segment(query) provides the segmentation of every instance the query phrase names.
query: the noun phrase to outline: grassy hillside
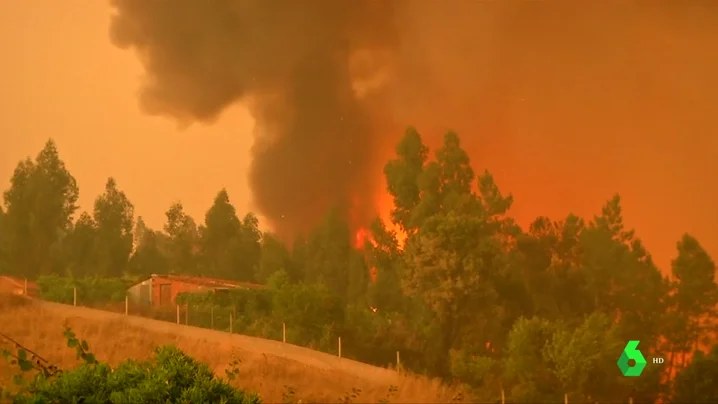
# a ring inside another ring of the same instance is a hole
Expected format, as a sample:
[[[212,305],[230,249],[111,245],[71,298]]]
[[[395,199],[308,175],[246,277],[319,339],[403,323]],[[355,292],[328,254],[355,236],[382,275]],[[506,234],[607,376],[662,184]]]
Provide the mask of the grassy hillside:
[[[189,355],[207,364],[218,374],[222,374],[229,363],[236,359],[241,360],[240,374],[235,382],[242,388],[260,393],[265,402],[338,402],[354,394],[353,402],[460,402],[459,390],[440,385],[438,381],[411,375],[407,375],[314,351],[289,344],[191,327],[90,309],[29,300],[13,296],[0,296],[0,331],[62,368],[70,368],[78,363],[72,351],[67,349],[62,334],[65,324],[69,325],[78,335],[87,340],[98,359],[114,365],[127,358],[144,359],[151,355],[154,348],[167,344],[174,344]],[[0,385],[8,385],[15,371],[0,360]]]

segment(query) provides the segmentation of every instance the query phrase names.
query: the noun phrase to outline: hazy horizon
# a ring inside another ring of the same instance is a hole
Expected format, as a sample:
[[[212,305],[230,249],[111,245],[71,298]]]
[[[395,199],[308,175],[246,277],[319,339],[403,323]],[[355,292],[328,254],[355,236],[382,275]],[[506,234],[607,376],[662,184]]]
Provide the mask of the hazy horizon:
[[[555,92],[548,95],[539,80],[554,66],[548,61],[530,71],[507,69],[507,77],[523,77],[523,81],[497,82],[487,90],[501,92],[507,99],[476,101],[476,105],[490,105],[482,121],[474,114],[472,94],[482,89],[457,87],[453,77],[472,77],[453,48],[445,50],[432,42],[415,40],[403,49],[406,60],[429,60],[424,67],[431,75],[430,84],[440,96],[419,105],[393,100],[405,110],[395,110],[387,139],[397,140],[406,125],[415,125],[432,146],[444,129],[455,128],[464,142],[477,172],[490,169],[504,193],[514,193],[516,203],[512,213],[524,227],[534,217],[545,214],[557,220],[572,212],[590,219],[615,192],[623,196],[627,226],[634,227],[664,272],[675,252],[675,244],[683,232],[695,235],[715,258],[718,254],[718,216],[713,213],[718,194],[711,186],[710,172],[718,172],[718,136],[718,107],[712,78],[717,58],[680,45],[701,37],[700,45],[716,44],[718,30],[696,22],[695,26],[676,24],[673,30],[659,31],[659,17],[645,19],[638,38],[657,44],[633,61],[639,65],[656,55],[655,72],[633,72],[625,77],[648,80],[623,94],[573,98],[602,88],[601,82],[580,85],[581,75],[557,84]],[[183,130],[171,119],[146,114],[140,107],[138,97],[145,71],[134,52],[120,49],[111,43],[109,32],[111,11],[108,2],[30,0],[8,3],[0,17],[0,44],[8,61],[0,66],[0,137],[0,182],[4,191],[18,161],[37,154],[49,137],[56,140],[62,158],[80,186],[80,210],[91,210],[108,177],[113,176],[135,206],[135,214],[158,230],[164,222],[164,213],[174,201],[181,201],[190,215],[201,222],[216,193],[225,187],[240,214],[254,210],[248,178],[253,140],[254,121],[245,107],[231,106],[213,124],[194,124]],[[499,49],[497,59],[518,66],[529,53]],[[407,25],[402,35],[411,39],[438,27]],[[673,60],[663,47],[682,49],[687,65],[667,62]],[[417,5],[411,9],[411,21],[425,21],[426,15],[437,14]],[[501,132],[501,140],[475,135],[472,131]],[[394,146],[385,143],[377,153],[383,159]],[[367,176],[377,176],[382,166],[375,164]],[[411,89],[396,87],[396,94],[407,96]],[[457,31],[471,23],[457,21]],[[601,109],[604,119],[588,111]],[[597,132],[605,137],[587,140]],[[409,87],[411,79],[399,83]],[[634,84],[617,82],[627,88]],[[675,80],[661,83],[668,76]]]
[[[171,120],[145,115],[138,107],[137,93],[141,82],[142,68],[135,55],[114,47],[109,40],[110,7],[107,2],[87,2],[76,0],[65,3],[42,0],[8,4],[0,17],[0,45],[11,62],[0,65],[0,86],[5,90],[0,102],[0,131],[4,140],[0,153],[0,180],[3,190],[7,189],[12,172],[18,162],[28,156],[35,157],[49,137],[56,140],[61,157],[80,185],[80,210],[91,210],[94,200],[102,191],[108,177],[113,176],[135,206],[137,215],[143,217],[150,226],[160,229],[164,221],[164,213],[174,201],[181,200],[188,213],[200,220],[220,188],[226,188],[239,212],[248,212],[251,203],[245,175],[240,174],[247,170],[253,120],[243,109],[237,108],[227,112],[214,126],[196,124],[182,131]]]

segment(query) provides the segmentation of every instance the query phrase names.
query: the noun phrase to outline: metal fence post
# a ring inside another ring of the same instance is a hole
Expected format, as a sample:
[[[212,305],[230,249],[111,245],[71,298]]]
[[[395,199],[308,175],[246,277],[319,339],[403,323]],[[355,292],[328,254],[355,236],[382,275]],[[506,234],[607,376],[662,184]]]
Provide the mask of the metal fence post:
[[[342,356],[342,350],[341,337],[338,337],[338,357],[341,358]]]
[[[77,291],[76,287],[73,287],[73,306],[77,306]]]
[[[125,302],[125,315],[128,315],[129,311],[129,297],[130,296],[126,295]]]
[[[180,308],[179,304],[176,304],[176,323],[179,324],[180,324]]]
[[[283,321],[282,328],[282,337],[283,343],[286,343],[286,325]]]

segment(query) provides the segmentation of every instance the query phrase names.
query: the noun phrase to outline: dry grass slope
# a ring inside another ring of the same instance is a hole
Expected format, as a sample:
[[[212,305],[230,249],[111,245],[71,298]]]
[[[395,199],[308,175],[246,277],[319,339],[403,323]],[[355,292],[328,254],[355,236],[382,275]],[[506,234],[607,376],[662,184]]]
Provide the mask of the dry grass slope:
[[[154,348],[166,344],[174,344],[191,356],[207,364],[218,374],[223,374],[228,363],[235,359],[241,360],[240,374],[236,382],[240,387],[260,393],[266,403],[294,401],[311,402],[338,402],[355,388],[362,391],[353,401],[365,403],[385,400],[392,384],[399,389],[388,400],[392,402],[458,402],[462,394],[456,389],[423,377],[398,373],[394,371],[336,357],[289,344],[169,323],[90,309],[29,300],[19,296],[0,295],[0,331],[62,368],[70,368],[78,363],[72,351],[66,347],[62,334],[65,323],[74,329],[80,338],[86,339],[98,359],[114,365],[128,358],[142,359],[151,355]],[[8,385],[15,370],[0,360],[0,385]],[[291,397],[287,396],[291,389],[295,392]]]

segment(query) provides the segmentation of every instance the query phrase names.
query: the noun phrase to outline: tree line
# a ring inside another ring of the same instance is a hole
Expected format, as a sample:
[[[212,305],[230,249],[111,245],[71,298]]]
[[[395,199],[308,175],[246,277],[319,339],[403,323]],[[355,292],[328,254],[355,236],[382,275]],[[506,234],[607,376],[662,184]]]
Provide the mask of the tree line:
[[[340,209],[331,210],[313,230],[288,244],[269,233],[261,233],[254,214],[238,215],[225,190],[219,191],[200,225],[177,202],[168,209],[163,230],[149,229],[141,218],[135,219],[133,205],[112,177],[90,211],[77,215],[78,185],[60,158],[54,141],[49,140],[37,157],[20,162],[14,172],[0,212],[0,272],[33,278],[42,275],[114,277],[176,272],[271,284],[274,290],[292,291],[274,296],[285,300],[283,318],[297,317],[321,332],[340,332],[362,349],[355,356],[370,362],[388,362],[382,353],[398,350],[409,353],[405,364],[414,371],[450,378],[469,385],[480,400],[494,400],[502,394],[515,402],[559,401],[569,394],[571,401],[653,401],[659,397],[674,401],[717,400],[715,390],[701,381],[707,373],[718,374],[718,348],[703,356],[700,352],[713,346],[718,292],[714,262],[696,238],[686,234],[679,239],[668,276],[661,272],[635,232],[624,225],[619,195],[610,198],[594,217],[537,218],[524,230],[509,214],[514,197],[502,193],[489,172],[476,173],[457,133],[447,132],[442,145],[432,154],[417,131],[410,127],[397,145],[395,157],[384,166],[387,188],[393,198],[392,227],[376,218],[361,249],[353,246],[353,230]],[[615,363],[628,340],[638,340],[645,357],[665,357],[665,366],[649,364],[640,377],[622,377]],[[404,243],[400,244],[394,227],[403,233]]]

